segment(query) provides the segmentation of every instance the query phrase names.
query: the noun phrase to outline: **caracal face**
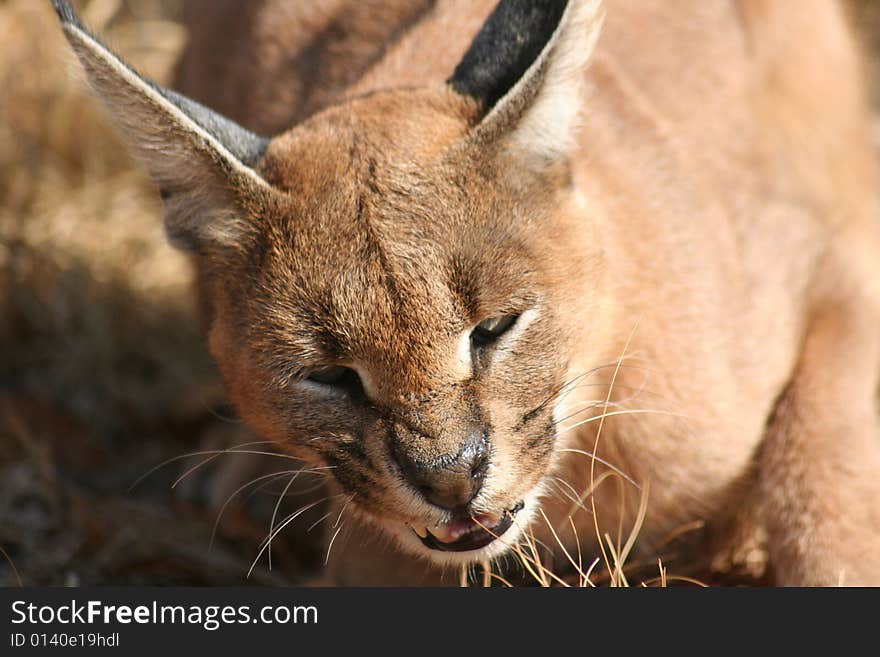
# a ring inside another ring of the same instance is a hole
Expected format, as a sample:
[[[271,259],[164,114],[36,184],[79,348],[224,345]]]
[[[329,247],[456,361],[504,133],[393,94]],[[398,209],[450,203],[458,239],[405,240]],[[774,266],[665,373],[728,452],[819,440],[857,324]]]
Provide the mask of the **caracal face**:
[[[259,261],[259,269],[217,289],[211,348],[246,419],[267,437],[314,464],[329,467],[349,505],[400,539],[402,545],[436,560],[484,557],[504,548],[522,524],[512,522],[516,511],[534,511],[536,494],[553,463],[557,442],[556,401],[566,382],[566,350],[572,330],[561,315],[573,308],[559,281],[594,271],[594,259],[566,257],[567,207],[573,202],[562,171],[544,170],[505,176],[506,161],[464,143],[475,107],[450,92],[377,94],[321,114],[271,142],[257,171],[274,188],[286,192],[262,218],[264,239],[241,255],[241,270]],[[500,541],[472,529],[471,516],[505,539]],[[599,294],[584,285],[583,294]]]

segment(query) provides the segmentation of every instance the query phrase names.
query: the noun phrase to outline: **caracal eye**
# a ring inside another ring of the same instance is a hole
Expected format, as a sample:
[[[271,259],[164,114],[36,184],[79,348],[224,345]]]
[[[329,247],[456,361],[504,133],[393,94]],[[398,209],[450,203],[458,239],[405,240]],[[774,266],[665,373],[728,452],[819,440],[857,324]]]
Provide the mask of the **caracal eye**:
[[[513,326],[519,316],[517,315],[501,315],[503,316],[492,317],[480,322],[474,329],[471,335],[472,341],[482,344],[487,344],[496,340]]]
[[[353,369],[343,366],[328,366],[315,368],[310,371],[307,377],[308,380],[325,385],[342,387],[354,384],[359,385],[359,376]]]

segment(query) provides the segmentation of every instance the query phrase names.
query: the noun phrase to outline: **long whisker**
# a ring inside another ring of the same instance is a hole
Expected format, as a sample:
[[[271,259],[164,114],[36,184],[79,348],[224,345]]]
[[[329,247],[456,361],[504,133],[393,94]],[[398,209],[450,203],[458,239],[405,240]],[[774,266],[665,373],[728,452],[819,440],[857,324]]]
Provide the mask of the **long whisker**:
[[[563,452],[577,453],[588,457],[595,460],[604,466],[612,470],[639,490],[640,486],[634,479],[618,468],[609,462],[587,451],[574,448],[561,448],[560,451]]]
[[[648,390],[643,386],[634,386],[617,383],[615,384],[615,389],[621,390],[632,391],[635,393],[634,397],[642,394],[662,398],[662,394]],[[604,387],[610,385],[604,382],[583,382],[574,387],[573,389],[589,388],[594,387]]]
[[[342,516],[348,505],[353,499],[355,495],[350,495],[349,497],[343,505],[334,523],[333,527],[337,527],[341,520]]]
[[[526,542],[531,552],[536,567],[542,576],[549,574],[552,576],[555,573],[542,563],[541,557],[532,528],[528,526],[528,532],[525,534]],[[549,587],[550,583],[545,577],[541,584],[546,587]],[[549,547],[547,552],[550,552]]]
[[[324,521],[332,515],[332,511],[326,513],[311,525],[307,528],[306,533],[309,533],[322,522]]]
[[[238,494],[246,488],[263,480],[268,480],[265,484],[269,483],[296,471],[289,471],[275,472],[257,477],[241,485],[227,497],[220,509],[214,523],[209,545],[209,549],[213,546],[221,519],[227,507]]]
[[[274,441],[254,441],[230,448],[222,450],[203,450],[179,455],[168,459],[158,464],[136,479],[131,485],[128,490],[129,492],[142,482],[146,478],[162,468],[177,461],[198,456],[221,455],[231,453],[254,454],[288,459],[300,462],[300,458],[278,452],[251,450],[243,450],[238,448],[262,444],[278,444]]]
[[[334,495],[311,503],[303,507],[286,517],[272,533],[264,540],[258,553],[251,565],[246,577],[249,579],[257,563],[262,555],[266,550],[268,546],[274,538],[279,533],[299,516],[323,502],[334,497],[338,497],[338,495]]]
[[[238,448],[248,447],[261,444],[273,443],[270,441],[254,441],[256,442],[245,443],[223,450],[219,450],[214,453],[195,465],[189,468],[174,481],[171,487],[174,488],[182,481],[196,471],[212,461],[226,454],[233,453],[251,453],[246,450]],[[189,456],[194,456],[198,453],[194,453]]]
[[[612,477],[619,476],[614,472],[611,471],[603,473],[595,480],[591,486],[578,496],[578,498],[569,510],[563,522],[571,519],[579,507],[591,515],[595,515],[595,505],[591,505],[589,509],[583,506],[583,502],[594,493],[605,480]]]
[[[232,424],[239,425],[244,424],[244,419],[224,415],[219,412],[203,398],[201,401],[202,406],[211,416],[220,421],[227,424]]]
[[[341,508],[339,513],[333,526],[337,528],[330,540],[327,549],[324,562],[325,566],[329,561],[331,551],[337,537],[345,525],[340,523],[344,512],[354,497],[354,495],[350,495]]]
[[[314,475],[326,476],[328,470],[331,470],[338,466],[332,465],[327,466],[304,467],[294,471],[285,471],[293,475],[280,493],[275,505],[270,523],[270,533],[281,504],[295,480],[303,473]],[[300,491],[295,494],[307,494],[319,489],[324,485],[324,481],[319,481],[316,485]],[[271,571],[271,545],[268,553],[269,567]]]
[[[572,502],[574,506],[578,507],[587,513],[592,513],[591,509],[585,507],[579,493],[577,491],[570,483],[557,476],[553,476],[551,483],[557,486],[563,496],[567,499]],[[568,490],[561,489],[564,485]]]
[[[652,409],[626,409],[626,410],[603,412],[602,414],[585,419],[565,428],[561,433],[565,433],[583,425],[596,421],[600,421],[600,430],[603,422],[606,418],[625,415],[652,414],[665,415],[674,417],[687,418],[685,414],[668,411]]]
[[[286,494],[297,478],[302,471],[301,470],[294,473],[290,478],[278,498],[274,507],[270,522],[269,532],[270,538],[269,537],[267,556],[268,569],[272,571],[272,557],[271,538],[273,534],[273,530],[276,517],[281,504]]]
[[[600,406],[604,406],[604,400],[587,400],[583,406],[573,411],[566,409],[566,416],[554,421],[554,425],[558,426],[567,421],[587,411]],[[609,405],[616,408],[623,409],[622,402],[619,403],[613,402]]]
[[[585,374],[590,375],[598,372],[603,369],[613,368],[640,371],[650,374],[656,373],[654,371],[644,366],[625,364],[621,361],[645,360],[638,357],[633,354],[623,355],[613,362],[601,365],[588,370]],[[602,382],[590,383],[586,383],[576,380],[583,377],[583,375],[579,375],[562,386],[554,398],[563,398],[576,389],[588,386],[601,386],[610,384]]]
[[[633,390],[633,394],[616,402],[612,402],[606,399],[579,400],[585,405],[573,412],[567,409],[568,415],[556,421],[555,424],[558,425],[585,411],[600,405],[603,406],[607,405],[619,409],[624,409],[626,404],[637,399],[645,392],[644,385],[637,387],[623,385],[615,382],[614,387],[616,389]],[[610,391],[611,384],[601,383],[583,383],[574,388],[608,386]],[[663,398],[655,393],[648,393],[656,397]]]
[[[336,530],[330,540],[325,557],[324,562],[325,567],[329,561],[331,551],[337,537],[343,528],[345,524],[341,524]]]
[[[553,391],[539,404],[528,414],[537,413],[551,403],[555,401],[564,399],[572,391],[584,385],[604,385],[600,383],[590,384],[586,384],[580,383],[586,378],[598,372],[603,369],[613,366],[615,363],[609,363],[592,368],[575,376],[555,387]]]
[[[580,382],[584,379],[602,370],[617,365],[614,363],[610,363],[597,366],[579,374],[564,382],[555,388],[552,393],[545,398],[540,404],[533,409],[530,413],[536,413],[544,408],[549,404],[565,396],[578,387]]]
[[[533,411],[534,412],[539,411],[555,400],[571,386],[575,385],[584,378],[599,370],[601,368],[593,368],[592,370],[588,370],[566,381],[554,388],[553,392],[544,399]]]

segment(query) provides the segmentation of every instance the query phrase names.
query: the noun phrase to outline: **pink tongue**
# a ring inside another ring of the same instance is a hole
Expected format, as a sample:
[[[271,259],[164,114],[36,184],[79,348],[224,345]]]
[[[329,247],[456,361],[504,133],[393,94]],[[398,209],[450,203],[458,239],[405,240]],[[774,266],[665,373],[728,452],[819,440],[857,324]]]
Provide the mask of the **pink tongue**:
[[[470,519],[455,520],[449,523],[428,530],[440,541],[446,543],[450,543],[456,541],[464,535],[481,529],[481,526],[490,531],[499,524],[499,520],[487,514],[479,514],[474,520]]]

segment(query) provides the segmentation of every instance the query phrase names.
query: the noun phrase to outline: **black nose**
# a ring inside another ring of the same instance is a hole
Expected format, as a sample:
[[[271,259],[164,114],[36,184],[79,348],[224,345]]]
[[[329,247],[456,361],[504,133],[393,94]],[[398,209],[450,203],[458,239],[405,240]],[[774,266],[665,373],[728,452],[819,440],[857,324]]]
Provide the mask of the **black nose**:
[[[398,447],[394,451],[394,456],[405,478],[423,493],[427,500],[438,507],[466,514],[466,507],[478,493],[483,483],[488,465],[487,436],[481,431],[470,434],[457,453],[445,455],[433,460],[427,461],[418,460]]]

